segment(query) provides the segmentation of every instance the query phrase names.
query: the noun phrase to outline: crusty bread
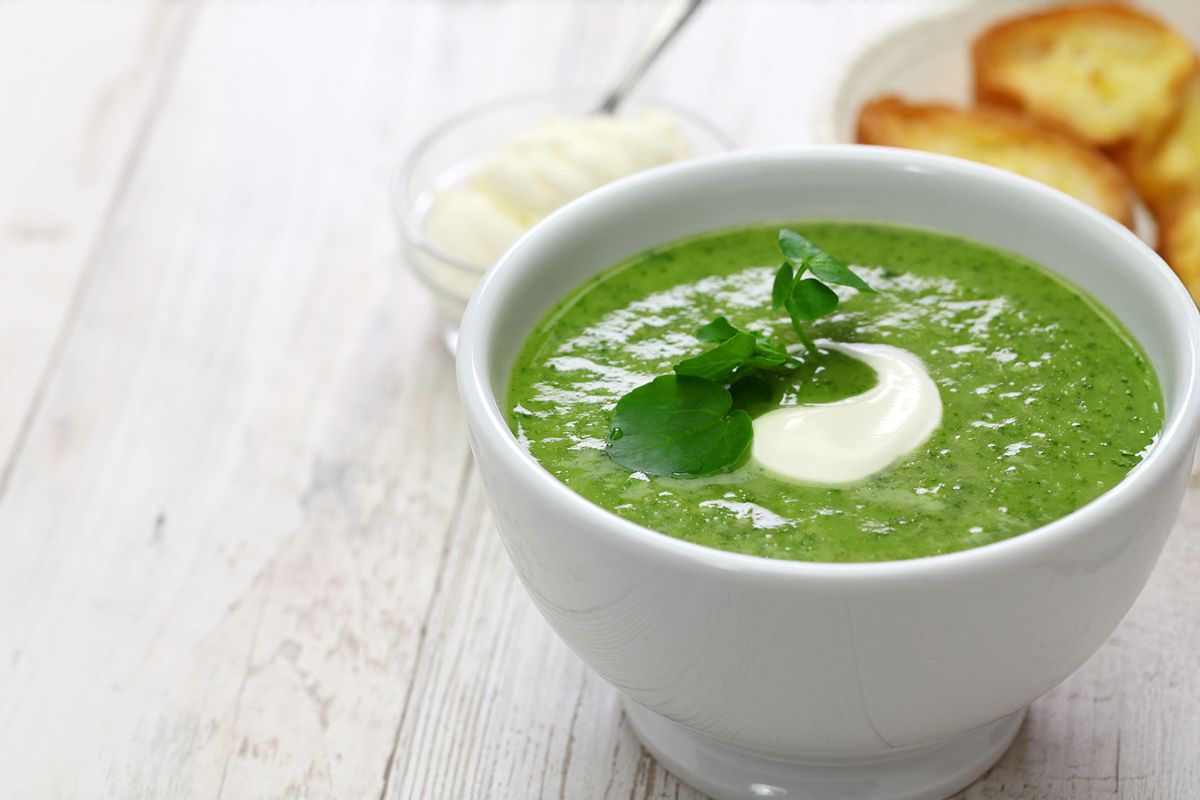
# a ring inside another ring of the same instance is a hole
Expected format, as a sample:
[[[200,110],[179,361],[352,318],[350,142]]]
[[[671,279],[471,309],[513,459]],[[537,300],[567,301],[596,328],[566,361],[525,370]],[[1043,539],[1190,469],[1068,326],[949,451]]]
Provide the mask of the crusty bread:
[[[1123,4],[1091,3],[1065,6],[1005,21],[982,34],[974,44],[975,89],[978,102],[1015,107],[1101,147],[1117,146],[1143,132],[1156,130],[1173,114],[1183,88],[1196,67],[1196,57],[1187,39],[1155,18]]]
[[[1152,209],[1159,213],[1164,212],[1187,184],[1200,184],[1200,74],[1191,81],[1182,104],[1174,116],[1161,131],[1137,139],[1121,153],[1121,158],[1143,198]]]
[[[1081,199],[1128,226],[1133,222],[1131,190],[1122,171],[1102,154],[1064,134],[1043,128],[1009,110],[982,107],[966,110],[940,104],[912,104],[892,95],[868,102],[860,112],[857,135],[859,143],[894,146],[930,151],[990,164],[1040,181]]]
[[[1160,253],[1180,278],[1196,300],[1200,303],[1200,183],[1184,188],[1169,209],[1158,218],[1159,230]]]

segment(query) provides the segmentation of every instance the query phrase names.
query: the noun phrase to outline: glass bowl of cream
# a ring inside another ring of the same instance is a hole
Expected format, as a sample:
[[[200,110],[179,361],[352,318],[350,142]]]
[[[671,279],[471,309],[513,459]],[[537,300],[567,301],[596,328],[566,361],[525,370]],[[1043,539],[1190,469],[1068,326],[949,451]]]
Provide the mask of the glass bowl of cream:
[[[393,203],[403,242],[403,259],[435,298],[440,312],[443,342],[453,351],[462,314],[478,281],[508,247],[542,218],[573,199],[611,181],[653,167],[731,149],[732,141],[710,122],[690,112],[659,102],[630,100],[613,115],[595,113],[600,91],[565,90],[512,98],[473,108],[440,124],[416,145],[399,169],[393,187]]]

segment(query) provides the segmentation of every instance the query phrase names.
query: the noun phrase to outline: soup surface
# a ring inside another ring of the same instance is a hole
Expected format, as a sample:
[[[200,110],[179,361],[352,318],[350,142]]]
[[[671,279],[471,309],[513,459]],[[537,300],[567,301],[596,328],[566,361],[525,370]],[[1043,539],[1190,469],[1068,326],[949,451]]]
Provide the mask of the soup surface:
[[[1064,516],[1113,487],[1142,459],[1162,425],[1161,395],[1153,369],[1125,329],[1091,298],[1027,260],[983,245],[928,231],[859,223],[787,223],[864,277],[878,295],[843,288],[837,313],[810,324],[814,339],[894,345],[920,356],[937,386],[943,404],[942,422],[926,442],[892,466],[853,486],[834,488],[799,484],[770,476],[752,461],[726,473],[697,478],[650,476],[619,466],[604,452],[613,406],[620,396],[709,347],[695,339],[694,329],[721,314],[738,326],[795,343],[785,312],[770,311],[771,284],[779,263],[778,224],[719,232],[663,246],[607,269],[565,298],[542,319],[524,344],[512,374],[508,398],[509,422],[517,438],[546,469],[585,498],[633,522],[680,539],[735,552],[775,558],[833,562],[885,561],[947,553],[1006,539]],[[865,363],[832,350],[814,359],[797,345],[792,352],[804,362],[794,373],[767,376],[735,401],[753,417],[783,405],[824,403],[858,394],[875,385],[876,375]]]

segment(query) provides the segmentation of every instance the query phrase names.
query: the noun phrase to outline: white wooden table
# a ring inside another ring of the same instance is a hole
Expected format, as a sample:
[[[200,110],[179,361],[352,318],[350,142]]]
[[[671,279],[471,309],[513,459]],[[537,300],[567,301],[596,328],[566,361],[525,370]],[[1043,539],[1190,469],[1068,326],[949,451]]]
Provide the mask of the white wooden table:
[[[0,798],[696,798],[642,751],[622,719],[616,696],[554,638],[516,582],[490,523],[464,437],[449,359],[436,344],[431,304],[401,266],[387,202],[388,177],[407,146],[446,113],[511,92],[612,79],[655,9],[645,1],[292,4],[273,0],[251,4],[0,4],[0,615]],[[1194,493],[1149,587],[1111,641],[1080,672],[1035,705],[1016,746],[965,798],[1200,798],[1200,493]],[[914,8],[903,3],[725,2],[703,10],[644,89],[707,112],[745,145],[804,142],[809,101],[840,51]]]

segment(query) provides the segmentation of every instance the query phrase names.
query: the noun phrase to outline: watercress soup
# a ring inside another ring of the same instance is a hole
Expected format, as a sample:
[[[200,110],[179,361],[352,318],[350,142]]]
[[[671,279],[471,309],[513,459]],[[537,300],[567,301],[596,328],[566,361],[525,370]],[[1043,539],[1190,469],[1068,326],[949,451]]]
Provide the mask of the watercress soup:
[[[952,552],[1005,539],[1060,518],[1115,486],[1143,457],[1162,425],[1161,397],[1155,375],[1137,344],[1105,308],[1056,276],[1013,254],[939,233],[874,224],[823,222],[747,227],[668,244],[607,269],[566,297],[532,331],[515,364],[508,394],[509,422],[518,439],[546,469],[585,498],[631,521],[680,539],[735,552],[785,559],[852,562],[903,559]]]

